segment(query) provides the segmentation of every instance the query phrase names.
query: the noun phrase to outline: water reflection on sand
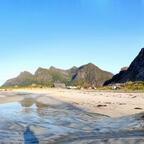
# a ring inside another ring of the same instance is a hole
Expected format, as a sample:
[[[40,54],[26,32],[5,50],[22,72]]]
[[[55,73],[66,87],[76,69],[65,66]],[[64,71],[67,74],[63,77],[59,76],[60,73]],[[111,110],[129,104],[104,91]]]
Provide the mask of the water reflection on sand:
[[[144,144],[144,138],[143,140],[144,135],[143,114],[139,114],[134,116],[130,116],[117,119],[112,119],[104,115],[96,114],[89,113],[70,104],[56,100],[50,97],[47,98],[48,102],[47,103],[43,103],[37,100],[40,96],[32,94],[16,94],[16,95],[23,97],[22,100],[15,102],[0,104],[0,143],[13,143],[15,144],[20,143],[29,144],[33,143],[37,144],[38,143],[46,144],[59,143],[57,144],[64,143],[70,143],[75,144],[80,143],[85,144],[89,143],[108,144],[108,143],[113,144],[128,144],[126,143],[135,144]],[[14,96],[15,94],[9,94],[9,96]]]

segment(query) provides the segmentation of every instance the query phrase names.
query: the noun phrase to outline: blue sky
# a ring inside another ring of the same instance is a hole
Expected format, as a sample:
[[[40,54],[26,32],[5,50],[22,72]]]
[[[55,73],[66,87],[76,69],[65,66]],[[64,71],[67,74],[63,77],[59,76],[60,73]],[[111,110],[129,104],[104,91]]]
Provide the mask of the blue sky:
[[[48,67],[52,65],[58,67],[66,69],[71,67],[74,65],[79,66],[86,63],[91,62],[104,69],[116,73],[124,66],[128,66],[133,59],[144,45],[144,0],[0,0],[0,64],[1,68],[0,75],[0,83],[2,83],[9,78],[14,77],[19,74],[19,72],[26,70],[33,72],[39,67]]]

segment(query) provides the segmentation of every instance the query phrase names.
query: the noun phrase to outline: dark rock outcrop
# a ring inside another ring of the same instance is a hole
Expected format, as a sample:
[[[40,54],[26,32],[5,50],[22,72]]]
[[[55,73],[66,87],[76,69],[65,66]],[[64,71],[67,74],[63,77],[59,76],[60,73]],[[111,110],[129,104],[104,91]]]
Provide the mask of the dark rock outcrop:
[[[108,85],[118,83],[124,83],[129,81],[133,82],[138,81],[144,81],[144,49],[143,47],[138,55],[130,65],[128,68],[129,69],[124,69],[121,71],[120,72],[120,73],[115,75],[114,77],[113,75],[113,78],[107,81],[106,81],[104,85]]]

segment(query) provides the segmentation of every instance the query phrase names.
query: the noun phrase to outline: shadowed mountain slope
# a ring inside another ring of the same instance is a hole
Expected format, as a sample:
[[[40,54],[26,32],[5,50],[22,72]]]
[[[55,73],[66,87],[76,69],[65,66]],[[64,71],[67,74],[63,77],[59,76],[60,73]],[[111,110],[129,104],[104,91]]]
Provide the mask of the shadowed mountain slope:
[[[144,49],[143,47],[138,55],[133,61],[128,68],[124,69],[121,70],[120,73],[119,73],[114,76],[113,77],[113,78],[107,81],[106,81],[104,85],[106,85],[118,83],[124,83],[129,81],[133,82],[138,81],[144,81]]]

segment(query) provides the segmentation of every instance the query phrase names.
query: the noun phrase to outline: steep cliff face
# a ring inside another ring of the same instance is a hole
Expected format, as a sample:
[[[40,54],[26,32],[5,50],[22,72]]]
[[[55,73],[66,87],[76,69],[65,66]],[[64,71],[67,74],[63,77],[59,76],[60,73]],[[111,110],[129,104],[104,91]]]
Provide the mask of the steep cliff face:
[[[137,81],[144,81],[144,49],[143,47],[138,55],[133,61],[128,68],[129,69],[125,69],[121,71],[120,72],[120,73],[114,76],[113,77],[113,78],[107,81],[106,81],[104,85],[106,85],[118,83],[124,83],[130,81],[134,82]]]

